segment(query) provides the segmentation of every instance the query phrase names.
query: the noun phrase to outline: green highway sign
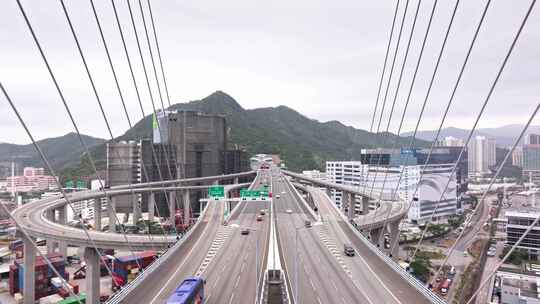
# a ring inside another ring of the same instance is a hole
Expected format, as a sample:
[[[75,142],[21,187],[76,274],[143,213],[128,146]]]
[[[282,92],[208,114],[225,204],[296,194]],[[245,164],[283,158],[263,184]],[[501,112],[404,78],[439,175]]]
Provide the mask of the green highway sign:
[[[85,188],[86,188],[86,182],[81,180],[78,180],[76,183],[76,188],[80,189]]]
[[[208,196],[214,198],[224,198],[225,196],[224,190],[224,186],[211,186],[208,190]]]
[[[68,180],[67,182],[66,180],[65,187],[68,188],[74,188],[74,184],[73,180]]]
[[[268,190],[255,190],[241,189],[240,192],[240,197],[243,198],[260,198],[262,197],[267,198],[269,197],[269,193]]]

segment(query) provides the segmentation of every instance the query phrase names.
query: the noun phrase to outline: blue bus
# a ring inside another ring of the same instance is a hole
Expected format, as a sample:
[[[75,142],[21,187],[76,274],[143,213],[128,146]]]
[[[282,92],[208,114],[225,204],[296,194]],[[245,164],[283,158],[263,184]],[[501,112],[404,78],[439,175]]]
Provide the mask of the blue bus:
[[[187,278],[177,287],[173,293],[168,299],[166,303],[169,304],[200,304],[204,303],[204,284],[206,283],[204,279],[196,276],[192,276]]]

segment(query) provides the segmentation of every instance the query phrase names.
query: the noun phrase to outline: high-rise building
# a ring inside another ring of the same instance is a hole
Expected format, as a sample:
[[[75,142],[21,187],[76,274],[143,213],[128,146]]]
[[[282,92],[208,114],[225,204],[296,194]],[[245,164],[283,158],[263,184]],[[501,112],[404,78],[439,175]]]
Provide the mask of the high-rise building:
[[[449,147],[462,147],[464,146],[464,142],[462,139],[453,137],[454,136],[448,136],[443,139],[438,141],[437,144],[438,146]]]
[[[528,181],[531,179],[531,181],[536,183],[540,182],[540,144],[527,144],[522,147],[523,155],[523,167],[522,165],[523,170],[522,174],[524,179]]]
[[[382,194],[383,200],[402,200],[412,204],[407,217],[413,222],[422,223],[430,219],[432,215],[436,218],[451,216],[456,214],[458,209],[456,176],[449,177],[455,164],[417,165],[390,167],[379,167],[365,165],[358,161],[327,161],[326,166],[326,178],[330,182],[358,187],[362,187],[375,196]],[[332,195],[337,206],[341,208],[342,192],[333,190]],[[355,210],[361,210],[361,202],[357,200]]]
[[[470,177],[481,176],[490,173],[490,167],[496,164],[496,143],[494,139],[487,138],[483,136],[477,136],[471,140],[468,147],[468,173]]]
[[[25,192],[44,191],[57,188],[56,177],[50,175],[46,175],[44,168],[25,167],[23,170],[23,175],[17,176],[8,176],[6,179],[6,190],[9,192]]]
[[[512,165],[515,166],[519,167],[523,167],[523,148],[517,145],[512,153]]]
[[[236,173],[243,172],[250,170],[248,155],[247,151],[240,149],[232,149],[228,150],[222,151],[222,161],[221,159],[222,167],[221,174],[232,174]]]
[[[225,116],[221,115],[204,113],[195,111],[165,111],[159,113],[153,123],[153,137],[154,143],[170,144],[176,148],[176,155],[178,163],[177,172],[179,177],[197,177],[214,175],[218,175],[222,173],[222,152],[226,150],[227,146],[227,127]]]
[[[525,144],[528,145],[540,145],[540,135],[536,134],[528,134],[525,138]]]

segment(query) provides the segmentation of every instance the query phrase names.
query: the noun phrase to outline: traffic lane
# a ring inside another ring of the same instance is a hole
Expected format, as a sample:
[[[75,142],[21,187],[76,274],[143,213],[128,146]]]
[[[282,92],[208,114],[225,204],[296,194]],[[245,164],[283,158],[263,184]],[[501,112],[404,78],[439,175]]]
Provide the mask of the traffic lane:
[[[355,248],[358,254],[362,256],[365,261],[369,264],[372,269],[376,269],[379,277],[385,284],[387,286],[392,286],[393,293],[398,299],[406,301],[406,303],[432,303],[407,282],[388,265],[365,245],[348,226],[345,222],[341,221],[339,224],[341,228],[345,233]]]
[[[175,271],[176,265],[179,265],[185,262],[189,254],[196,245],[201,246],[199,241],[203,235],[208,235],[216,225],[215,214],[217,212],[216,207],[211,205],[205,217],[196,229],[192,233],[188,239],[184,240],[184,243],[180,246],[175,254],[170,256],[169,259],[163,262],[156,271],[148,275],[148,277],[139,287],[132,290],[124,299],[121,303],[135,303],[144,300],[143,303],[148,303],[152,300],[153,296],[157,294],[159,290],[169,279]]]
[[[178,253],[172,256],[165,267],[160,268],[160,271],[155,271],[155,277],[146,279],[143,285],[134,290],[138,290],[136,296],[131,297],[131,301],[127,301],[124,303],[165,303],[168,298],[173,292],[187,276],[193,275],[206,255],[213,239],[221,225],[221,220],[223,216],[223,204],[216,204],[207,229],[196,240],[188,249],[181,253]]]
[[[349,244],[351,243],[350,239],[346,236],[340,228],[337,222],[338,220],[331,211],[329,206],[321,200],[325,198],[321,195],[320,191],[313,191],[312,193],[319,202],[321,202],[319,209],[321,213],[327,215],[325,225],[327,227],[328,237],[336,241],[336,245],[344,262],[351,271],[353,282],[358,289],[363,290],[367,297],[371,299],[372,302],[376,303],[381,301],[384,303],[402,303],[393,293],[389,287],[385,285],[374,271],[360,255],[356,255],[353,257],[346,257],[341,251],[343,244]],[[323,229],[323,227],[319,226],[314,228],[319,229]]]
[[[430,303],[426,298],[407,282],[389,266],[366,246],[356,235],[347,224],[341,220],[341,217],[333,207],[325,205],[328,209],[330,216],[335,219],[335,223],[339,224],[339,229],[344,233],[346,240],[347,238],[357,251],[357,255],[363,259],[365,266],[371,268],[370,272],[368,268],[369,273],[375,274],[378,279],[382,282],[383,286],[387,286],[387,290],[389,291],[391,286],[391,293],[395,296],[394,300],[403,301],[406,303]],[[325,203],[331,203],[327,199]]]
[[[256,216],[261,209],[267,209],[265,203],[259,202],[246,202],[247,206],[240,215],[241,219],[237,222],[230,225],[237,226],[234,230],[228,245],[220,255],[219,259],[212,261],[213,267],[209,267],[207,278],[207,286],[211,287],[207,299],[208,303],[238,303],[239,294],[243,299],[247,298],[252,304],[255,299],[255,256],[257,236],[259,232],[263,233],[268,232],[267,223],[266,219],[261,222],[256,221]],[[249,277],[248,284],[253,283],[253,293],[239,293],[237,289],[243,276]],[[248,235],[241,235],[240,231],[242,227],[246,227],[258,230],[250,232]],[[259,239],[259,246],[264,246],[263,241]],[[251,271],[254,275],[248,275]],[[261,266],[259,260],[259,270]],[[222,280],[223,276],[226,279]],[[248,258],[253,257],[253,259]]]
[[[324,275],[333,274],[335,278],[331,280],[337,282],[341,287],[340,291],[330,289],[326,284],[326,290],[330,299],[338,299],[340,295],[342,299],[348,302],[355,303],[377,303],[378,301],[374,301],[367,295],[366,291],[355,286],[351,278],[346,272],[337,259],[326,245],[322,243],[322,240],[319,235],[315,226],[305,229],[308,235],[307,239],[301,238],[301,240],[306,242],[308,257],[311,258],[311,264],[317,267],[314,269],[319,269],[320,265],[326,265],[326,270],[321,274]],[[302,227],[304,224],[303,218],[293,215],[294,223],[295,227]],[[293,199],[293,204],[303,204],[296,199]],[[312,254],[314,252],[318,253],[316,255]],[[325,282],[323,279],[321,282]]]
[[[314,230],[310,228],[303,228],[304,222],[303,216],[294,213],[290,214],[281,215],[281,218],[286,224],[287,229],[285,229],[288,241],[285,242],[285,247],[294,248],[298,245],[299,253],[299,259],[301,267],[305,267],[309,275],[304,278],[299,278],[300,281],[306,280],[309,284],[308,289],[300,291],[300,297],[305,296],[311,292],[316,285],[320,286],[318,290],[320,291],[316,297],[316,301],[322,301],[325,303],[333,303],[337,298],[347,303],[372,303],[353,285],[351,280],[340,266],[337,261],[321,243],[319,238]],[[301,204],[295,199],[288,200],[287,197],[284,201],[284,207],[292,208],[296,205]],[[332,289],[328,282],[330,281],[337,282],[341,289]],[[301,227],[298,230],[298,244],[295,244],[297,231],[296,227]],[[288,270],[295,263],[289,259]],[[281,234],[279,239],[284,239]],[[294,254],[289,256],[295,257],[296,253]]]

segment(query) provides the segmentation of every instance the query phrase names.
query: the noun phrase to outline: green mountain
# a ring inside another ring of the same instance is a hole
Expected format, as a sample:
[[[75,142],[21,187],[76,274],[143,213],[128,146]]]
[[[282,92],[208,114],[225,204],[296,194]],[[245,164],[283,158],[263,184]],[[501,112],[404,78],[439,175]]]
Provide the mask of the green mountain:
[[[210,113],[226,115],[231,143],[244,146],[250,154],[263,153],[279,153],[290,169],[295,170],[323,168],[326,160],[358,160],[362,148],[391,147],[396,136],[390,133],[386,137],[344,125],[338,121],[320,122],[306,117],[294,110],[285,106],[262,108],[247,110],[242,108],[232,97],[221,91],[218,91],[203,99],[186,103],[179,103],[171,106],[170,110],[193,110]],[[121,139],[134,139],[151,137],[151,116],[147,116],[124,134]],[[409,145],[409,138],[397,137],[397,147]],[[419,145],[423,146],[428,143],[420,140]]]
[[[84,150],[81,146],[77,134],[72,132],[60,137],[50,138],[44,139],[37,142],[54,169],[59,170],[76,165],[80,162]],[[32,144],[20,145],[4,143],[0,143],[0,162],[6,162],[15,161],[25,166],[34,166],[45,167],[39,155]],[[105,142],[106,140],[85,135],[80,135],[89,149],[99,145]]]
[[[338,121],[320,122],[306,117],[294,110],[285,106],[261,108],[247,110],[241,107],[232,97],[221,91],[217,91],[204,99],[172,105],[170,110],[192,110],[225,115],[227,121],[230,143],[245,147],[250,154],[263,153],[279,154],[289,168],[296,171],[305,169],[324,168],[326,160],[358,160],[361,148],[390,147],[397,138],[397,147],[408,146],[410,138],[396,136],[392,134],[379,135],[344,125]],[[56,170],[59,171],[63,180],[79,176],[87,176],[93,173],[87,157],[83,157],[83,150],[75,133],[70,133],[61,137],[46,139],[38,142]],[[32,145],[0,144],[0,161],[10,161],[15,158],[24,160],[23,165],[43,166]],[[149,115],[137,123],[117,140],[152,138],[152,116]],[[105,169],[105,140],[88,136],[82,136],[89,147],[99,169]],[[428,142],[420,141],[418,146],[425,146]]]

